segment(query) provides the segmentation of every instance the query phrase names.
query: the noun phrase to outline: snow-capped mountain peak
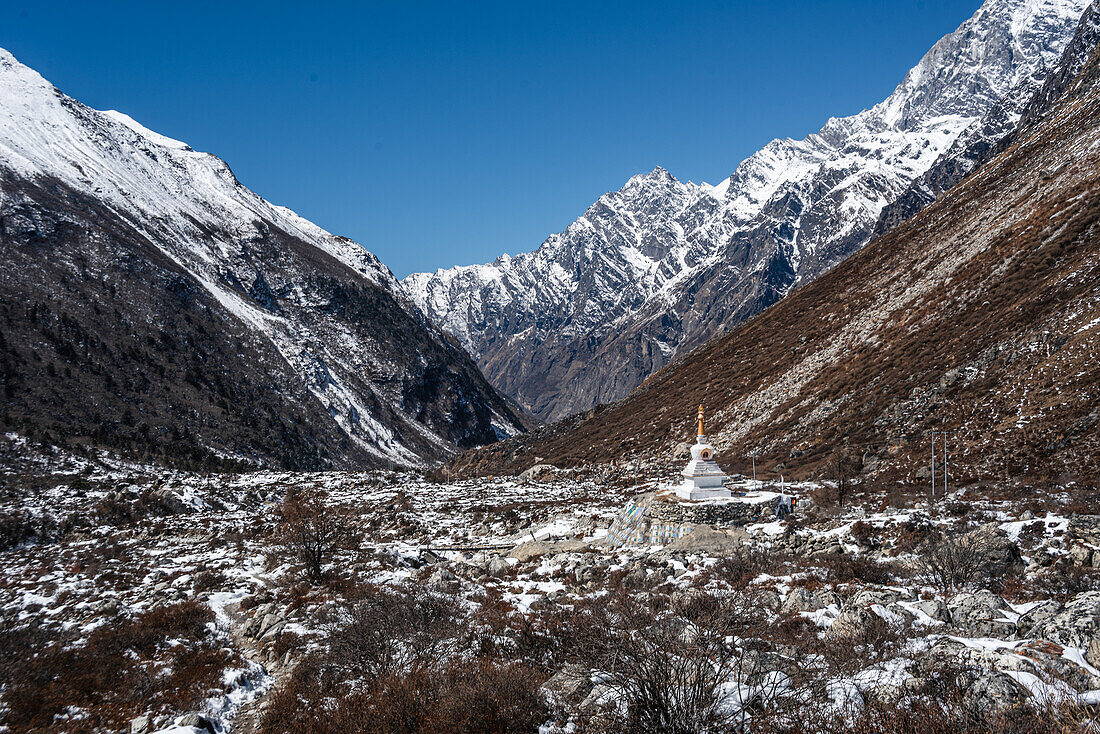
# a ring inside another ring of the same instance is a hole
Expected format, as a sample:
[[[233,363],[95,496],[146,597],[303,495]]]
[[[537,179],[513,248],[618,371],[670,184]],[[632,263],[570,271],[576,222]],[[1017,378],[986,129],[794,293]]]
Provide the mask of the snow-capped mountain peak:
[[[241,184],[222,159],[150,130],[122,112],[94,110],[68,97],[6,51],[0,50],[0,223],[12,239],[42,237],[38,217],[74,222],[82,238],[111,226],[93,237],[89,249],[115,237],[119,251],[126,250],[206,292],[224,317],[245,326],[260,351],[272,350],[301,384],[309,412],[343,439],[350,448],[327,447],[318,451],[337,461],[354,461],[354,456],[409,465],[439,458],[458,445],[520,430],[519,419],[483,381],[475,368],[410,304],[393,275],[373,254],[347,238],[335,236],[287,208],[271,204]],[[49,245],[61,247],[62,258],[51,265],[101,271],[104,278],[113,278],[117,264],[107,259],[89,264],[72,243],[50,236]],[[81,220],[61,207],[57,195],[109,208],[111,221]],[[443,411],[433,411],[434,394],[451,389],[465,425],[456,432]],[[35,251],[15,248],[10,255],[27,257],[26,266],[34,269]],[[385,339],[370,321],[386,317]],[[154,322],[165,315],[151,312],[140,317]],[[156,301],[159,293],[142,290],[143,296]],[[290,392],[290,386],[272,386],[276,393]],[[44,293],[52,289],[48,282],[39,283]],[[46,200],[57,208],[42,209]]]
[[[681,183],[661,167],[631,178],[620,190],[604,195],[564,232],[550,236],[536,251],[492,264],[411,275],[402,282],[413,301],[471,350],[492,382],[543,419],[554,419],[622,396],[669,360],[771,304],[793,287],[823,272],[868,242],[883,211],[960,141],[970,142],[1006,129],[1019,117],[1018,110],[1056,64],[1074,32],[1088,0],[988,0],[971,18],[932,47],[886,100],[854,116],[829,119],[819,131],[801,140],[776,139],[740,164],[729,178],[714,186]],[[982,125],[996,109],[999,123]]]

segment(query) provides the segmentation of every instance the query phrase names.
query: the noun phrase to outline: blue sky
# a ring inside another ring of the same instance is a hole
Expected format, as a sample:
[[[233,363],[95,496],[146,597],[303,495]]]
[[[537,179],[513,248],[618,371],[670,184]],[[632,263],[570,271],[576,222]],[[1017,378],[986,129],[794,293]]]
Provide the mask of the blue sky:
[[[662,165],[678,178],[715,183],[729,175],[740,161],[774,137],[803,137],[832,116],[850,115],[883,99],[932,44],[972,14],[981,0],[893,0],[709,2],[396,2],[392,3],[176,2],[32,2],[9,0],[0,6],[0,44],[72,96],[96,108],[121,110],[152,129],[223,157],[245,185],[336,233],[349,236],[375,252],[396,274],[492,260],[501,253],[534,250],[549,233],[562,230],[603,192],[619,188],[630,176]]]

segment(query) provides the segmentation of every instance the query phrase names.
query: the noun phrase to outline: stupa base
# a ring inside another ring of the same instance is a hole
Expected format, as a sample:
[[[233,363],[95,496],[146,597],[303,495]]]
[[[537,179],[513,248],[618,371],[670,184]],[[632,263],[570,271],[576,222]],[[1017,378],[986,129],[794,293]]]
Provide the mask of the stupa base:
[[[685,483],[676,488],[675,494],[682,499],[691,500],[729,499],[733,496],[731,491],[722,486],[714,487],[699,487],[689,483]]]

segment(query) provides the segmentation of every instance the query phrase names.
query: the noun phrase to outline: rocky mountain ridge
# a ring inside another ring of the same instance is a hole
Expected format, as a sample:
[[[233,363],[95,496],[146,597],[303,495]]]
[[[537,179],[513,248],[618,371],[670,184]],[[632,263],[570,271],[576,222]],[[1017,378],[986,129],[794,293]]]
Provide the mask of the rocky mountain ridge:
[[[0,238],[6,267],[0,277],[0,370],[5,398],[2,425],[21,434],[153,452],[150,457],[200,461],[226,459],[288,467],[419,465],[523,429],[520,416],[487,384],[461,347],[435,327],[409,302],[390,271],[358,243],[330,234],[286,208],[270,204],[240,184],[224,161],[147,129],[122,113],[95,111],[69,97],[4,51],[0,51]]]
[[[1052,101],[1034,106],[1031,120],[1001,145],[1005,149],[913,217],[763,313],[657,373],[622,401],[462,457],[460,469],[504,473],[521,472],[536,462],[570,466],[634,456],[668,463],[670,449],[690,436],[695,406],[704,402],[712,413],[708,431],[726,468],[746,472],[753,454],[759,471],[788,476],[856,474],[891,485],[930,482],[932,436],[947,431],[951,486],[989,481],[1092,483],[1100,445],[1099,380],[1094,354],[1100,315],[1097,232],[1100,215],[1100,159],[1096,142],[1100,128],[1100,53],[1088,44],[1093,13],[1066,61],[1080,72]]]
[[[412,300],[472,353],[490,381],[539,417],[550,421],[624,396],[652,372],[759,312],[861,248],[872,238],[885,209],[937,166],[953,169],[934,178],[929,196],[968,170],[983,148],[1015,124],[1021,107],[1057,64],[1087,4],[1084,0],[988,0],[968,21],[936,44],[885,101],[852,117],[830,119],[820,131],[800,141],[777,139],[742,163],[731,177],[715,186],[680,182],[661,168],[631,179],[622,190],[604,195],[564,232],[549,237],[536,252],[498,259],[494,263],[412,275],[402,281]],[[911,206],[898,220],[920,208]]]

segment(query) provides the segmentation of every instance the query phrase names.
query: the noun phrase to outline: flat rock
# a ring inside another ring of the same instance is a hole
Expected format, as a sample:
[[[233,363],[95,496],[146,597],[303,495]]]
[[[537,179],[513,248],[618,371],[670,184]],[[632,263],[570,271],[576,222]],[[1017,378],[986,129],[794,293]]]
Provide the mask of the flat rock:
[[[506,556],[524,562],[536,559],[545,555],[553,555],[574,552],[584,552],[590,550],[590,545],[584,541],[576,540],[563,540],[559,541],[531,541],[520,544],[509,550]]]
[[[664,548],[661,552],[666,554],[679,553],[689,554],[694,553],[703,553],[717,557],[731,554],[740,551],[743,547],[743,541],[746,536],[742,533],[736,534],[720,531],[705,525],[699,525],[682,537]]]

